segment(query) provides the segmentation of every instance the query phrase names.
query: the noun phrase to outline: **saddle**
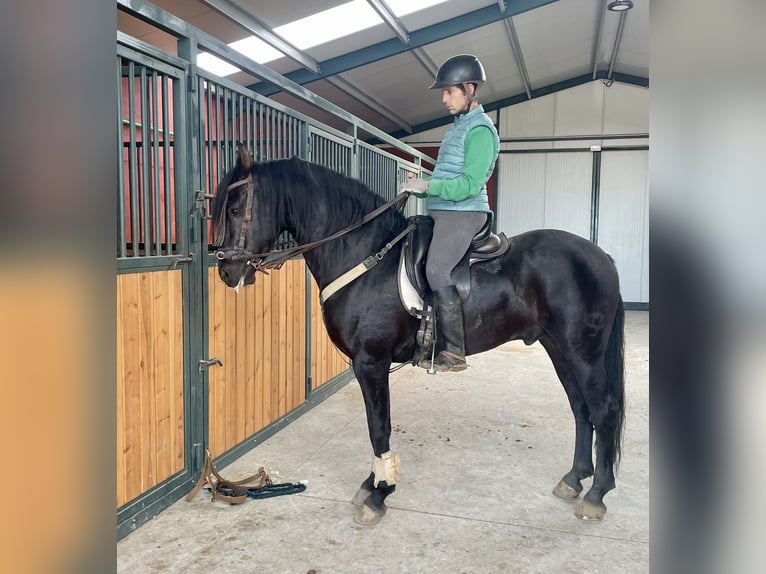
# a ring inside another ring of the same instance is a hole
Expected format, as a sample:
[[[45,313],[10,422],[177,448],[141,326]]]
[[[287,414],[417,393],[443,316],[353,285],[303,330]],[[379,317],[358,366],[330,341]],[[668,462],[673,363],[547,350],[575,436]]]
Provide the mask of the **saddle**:
[[[417,215],[410,218],[410,222],[415,223],[415,227],[405,238],[400,257],[399,270],[399,292],[402,303],[411,315],[420,318],[426,306],[425,301],[430,301],[432,294],[425,272],[427,255],[433,233],[433,219],[426,215]],[[469,249],[452,272],[451,276],[464,303],[469,298],[471,286],[470,268],[475,262],[491,260],[502,255],[508,250],[510,242],[504,233],[496,234],[492,231],[494,213],[489,211],[486,223],[473,238]]]

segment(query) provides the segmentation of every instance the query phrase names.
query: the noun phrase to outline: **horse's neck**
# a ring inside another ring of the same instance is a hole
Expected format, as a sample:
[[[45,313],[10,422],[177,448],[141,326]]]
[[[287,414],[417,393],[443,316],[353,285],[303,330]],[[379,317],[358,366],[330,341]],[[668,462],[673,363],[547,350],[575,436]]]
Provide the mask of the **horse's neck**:
[[[310,250],[303,254],[307,266],[320,288],[322,288],[359,263],[371,253],[371,239],[358,231],[353,236],[353,241],[349,241],[349,237],[344,235]],[[287,212],[287,223],[299,245],[320,242],[339,230],[351,225],[354,221],[344,222],[333,226],[327,224],[332,218],[330,209],[323,198],[314,196],[311,200],[316,209],[301,213]]]
[[[372,253],[373,238],[365,234],[361,228],[352,234],[353,239],[345,234],[323,245],[307,251],[304,256],[307,266],[321,289],[342,274],[359,263]],[[334,225],[327,225],[332,218],[332,211],[328,206],[327,199],[323,197],[320,191],[312,196],[312,204],[315,208],[302,214],[291,212],[287,213],[288,226],[292,228],[295,239],[301,245],[317,242],[325,239],[341,229],[354,224],[355,220],[342,221]]]

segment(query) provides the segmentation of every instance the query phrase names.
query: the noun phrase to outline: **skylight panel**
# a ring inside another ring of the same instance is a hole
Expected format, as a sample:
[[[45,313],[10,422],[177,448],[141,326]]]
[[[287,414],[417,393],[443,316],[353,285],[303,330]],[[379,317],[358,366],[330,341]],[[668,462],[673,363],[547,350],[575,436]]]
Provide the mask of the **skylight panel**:
[[[204,52],[197,55],[197,64],[199,67],[220,77],[224,77],[240,71],[238,68],[219,58],[209,53]]]
[[[352,0],[352,1],[318,13],[308,16],[273,29],[274,33],[280,36],[300,50],[304,50],[316,46],[338,39],[383,23],[384,22],[366,0]],[[254,36],[228,44],[234,49],[258,63],[265,64],[285,56],[281,52]],[[445,2],[450,0],[385,0],[392,12],[401,17]],[[198,54],[197,63],[201,68],[223,77],[238,72],[238,68],[209,53]]]
[[[406,15],[434,6],[447,2],[449,0],[386,0],[386,3],[394,14],[400,17]]]
[[[382,23],[382,20],[366,0],[355,0],[275,28],[273,31],[300,49],[306,49],[358,32]]]

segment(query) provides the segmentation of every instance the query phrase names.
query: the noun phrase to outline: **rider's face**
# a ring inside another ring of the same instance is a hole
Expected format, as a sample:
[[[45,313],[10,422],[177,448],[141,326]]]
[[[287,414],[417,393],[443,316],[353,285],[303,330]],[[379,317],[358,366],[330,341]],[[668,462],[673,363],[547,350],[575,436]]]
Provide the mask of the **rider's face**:
[[[457,86],[450,86],[442,89],[442,102],[452,116],[464,112],[468,106],[471,100],[470,96]],[[467,90],[471,90],[473,86],[469,85]]]

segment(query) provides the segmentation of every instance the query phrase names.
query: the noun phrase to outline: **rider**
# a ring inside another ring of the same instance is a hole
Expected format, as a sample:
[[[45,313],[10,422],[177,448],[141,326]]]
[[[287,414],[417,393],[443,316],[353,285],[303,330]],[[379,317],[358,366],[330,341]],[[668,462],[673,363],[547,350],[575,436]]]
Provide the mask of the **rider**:
[[[420,197],[427,197],[426,207],[434,222],[433,236],[426,263],[426,275],[433,293],[437,338],[440,351],[434,361],[434,369],[440,371],[460,371],[466,369],[463,308],[461,300],[450,274],[469,248],[473,238],[486,222],[489,205],[486,184],[494,169],[499,150],[499,138],[494,125],[477,100],[477,91],[487,81],[484,69],[477,56],[464,54],[451,57],[442,64],[430,89],[441,89],[442,103],[456,119],[442,141],[431,180],[413,178],[400,185],[400,192],[409,191]]]

